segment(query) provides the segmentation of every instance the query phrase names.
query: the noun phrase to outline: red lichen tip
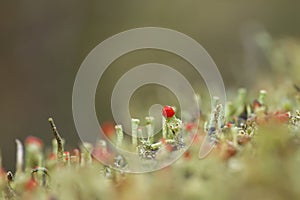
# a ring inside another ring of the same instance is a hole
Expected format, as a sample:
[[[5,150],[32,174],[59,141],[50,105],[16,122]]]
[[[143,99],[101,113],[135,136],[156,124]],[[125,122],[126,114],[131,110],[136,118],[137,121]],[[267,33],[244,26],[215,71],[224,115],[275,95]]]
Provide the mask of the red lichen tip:
[[[262,106],[262,105],[256,98],[253,102],[253,108],[256,109]]]
[[[162,144],[166,144],[166,139],[165,138],[161,138],[160,141]]]
[[[174,116],[175,114],[175,113],[174,109],[170,106],[165,106],[162,110],[162,115],[166,118],[170,118]]]
[[[25,141],[25,144],[29,145],[33,144],[38,146],[41,147],[43,146],[43,144],[42,140],[36,137],[32,136],[28,136]]]
[[[188,131],[192,131],[196,126],[196,124],[192,122],[190,122],[185,125],[185,129]]]
[[[185,151],[183,155],[185,160],[190,160],[192,156],[190,151],[186,150],[188,151]]]
[[[101,126],[101,128],[106,137],[111,138],[114,136],[115,132],[115,124],[112,122],[104,122]]]
[[[34,179],[32,178],[25,183],[25,187],[26,191],[31,191],[35,189],[38,185],[37,181]]]
[[[57,157],[55,153],[51,153],[50,155],[49,153],[48,159],[51,160],[56,160],[56,156]]]
[[[65,160],[68,161],[70,156],[70,152],[66,151],[64,152]]]

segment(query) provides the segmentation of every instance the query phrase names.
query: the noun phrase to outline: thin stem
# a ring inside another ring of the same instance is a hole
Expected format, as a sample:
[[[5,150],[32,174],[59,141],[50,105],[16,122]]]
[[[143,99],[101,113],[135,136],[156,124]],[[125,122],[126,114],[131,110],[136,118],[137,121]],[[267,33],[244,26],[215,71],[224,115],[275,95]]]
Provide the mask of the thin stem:
[[[53,119],[51,118],[48,119],[48,120],[52,129],[54,135],[57,142],[57,157],[59,162],[63,162],[63,151],[64,153],[63,145],[63,141],[59,133],[58,132]]]

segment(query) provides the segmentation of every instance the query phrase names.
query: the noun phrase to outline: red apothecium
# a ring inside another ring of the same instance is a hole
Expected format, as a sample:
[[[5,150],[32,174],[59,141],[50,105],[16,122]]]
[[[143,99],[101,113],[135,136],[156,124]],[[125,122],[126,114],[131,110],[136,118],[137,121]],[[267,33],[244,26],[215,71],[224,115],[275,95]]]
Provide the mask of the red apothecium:
[[[174,109],[170,106],[165,106],[162,111],[163,116],[167,118],[169,118],[173,117],[175,113]]]

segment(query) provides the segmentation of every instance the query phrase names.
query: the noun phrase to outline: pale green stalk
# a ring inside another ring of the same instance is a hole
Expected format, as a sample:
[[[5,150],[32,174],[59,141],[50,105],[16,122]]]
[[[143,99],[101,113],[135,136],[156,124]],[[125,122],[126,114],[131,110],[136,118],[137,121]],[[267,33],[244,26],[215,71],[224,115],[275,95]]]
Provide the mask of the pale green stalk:
[[[137,146],[137,142],[138,128],[140,121],[139,119],[133,119],[131,120],[132,124],[131,122],[132,126],[132,144],[135,148]]]
[[[154,117],[149,116],[149,117],[144,118],[146,119],[146,125],[147,131],[148,141],[151,143],[153,143],[154,139]]]
[[[258,100],[263,106],[265,103],[265,98],[267,93],[266,90],[260,90],[260,92]]]
[[[118,147],[122,146],[123,138],[123,132],[122,125],[116,125],[115,127],[117,138],[117,145]]]

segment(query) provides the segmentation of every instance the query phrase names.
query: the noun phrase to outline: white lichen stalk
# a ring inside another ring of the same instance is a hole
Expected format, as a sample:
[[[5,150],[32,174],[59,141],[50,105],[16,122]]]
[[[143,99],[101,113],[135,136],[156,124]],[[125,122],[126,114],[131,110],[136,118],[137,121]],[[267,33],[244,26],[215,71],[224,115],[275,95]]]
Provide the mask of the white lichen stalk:
[[[86,164],[91,164],[92,162],[92,157],[91,152],[93,152],[93,145],[89,143],[85,142],[80,146],[81,152],[81,161],[80,165],[83,166],[88,165]]]
[[[163,116],[162,121],[162,138],[165,139],[167,138],[167,134],[168,130],[166,120]]]
[[[116,125],[115,127],[117,139],[117,145],[116,143],[117,147],[121,147],[122,146],[123,138],[123,130],[122,125]]]
[[[138,142],[137,138],[138,132],[138,128],[140,121],[139,119],[133,119],[131,120],[132,124],[131,122],[132,126],[132,146],[135,147],[137,146],[137,140]]]
[[[146,117],[145,119],[146,121],[146,125],[148,140],[148,142],[153,143],[154,139],[154,117],[148,116],[150,117]]]
[[[24,151],[23,146],[20,140],[17,139],[15,140],[16,144],[16,175],[21,174],[23,172],[24,158]]]

